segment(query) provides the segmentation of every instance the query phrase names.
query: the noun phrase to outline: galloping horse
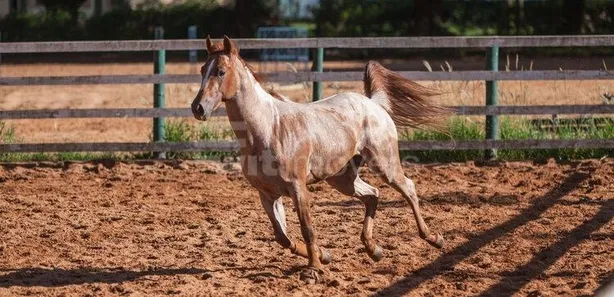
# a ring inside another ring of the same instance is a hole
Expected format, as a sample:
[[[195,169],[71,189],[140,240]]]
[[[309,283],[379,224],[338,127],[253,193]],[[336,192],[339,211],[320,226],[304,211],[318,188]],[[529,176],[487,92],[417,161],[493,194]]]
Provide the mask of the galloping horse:
[[[301,104],[287,100],[273,92],[265,91],[253,70],[240,56],[238,47],[225,35],[223,42],[213,44],[207,35],[206,44],[209,58],[201,69],[202,79],[201,88],[190,106],[195,118],[204,122],[223,102],[233,129],[240,143],[242,170],[249,183],[258,190],[261,202],[272,224],[276,241],[283,247],[309,260],[308,265],[301,273],[301,279],[312,284],[320,279],[321,266],[331,261],[330,255],[325,249],[318,247],[310,216],[308,184],[324,180],[343,194],[361,199],[366,209],[361,238],[370,257],[378,262],[384,254],[373,238],[372,231],[379,196],[378,189],[368,184],[358,176],[358,169],[365,163],[403,196],[410,204],[418,226],[419,236],[434,247],[442,248],[445,242],[440,234],[431,232],[421,216],[414,183],[404,175],[399,156],[396,126],[420,127],[435,123],[437,117],[448,114],[448,110],[430,103],[427,98],[437,93],[387,69],[373,61],[366,65],[364,80],[365,95],[354,93],[341,93],[317,102]],[[290,196],[297,211],[304,243],[292,241],[287,235],[285,213],[281,196]]]

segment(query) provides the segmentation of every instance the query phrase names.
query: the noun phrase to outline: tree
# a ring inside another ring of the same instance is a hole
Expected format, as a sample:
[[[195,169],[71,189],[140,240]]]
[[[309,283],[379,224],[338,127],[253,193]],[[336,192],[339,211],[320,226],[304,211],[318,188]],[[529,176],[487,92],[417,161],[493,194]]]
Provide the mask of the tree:
[[[245,24],[251,24],[254,1],[252,0],[236,0],[235,5],[235,14],[236,16],[235,21],[236,31],[239,36],[243,37],[247,37],[249,31]]]
[[[567,34],[578,34],[582,33],[582,28],[584,24],[585,6],[585,0],[564,0],[563,5],[562,13],[563,11],[561,28],[562,30],[558,33]]]
[[[45,7],[48,12],[54,12],[65,11],[69,13],[73,22],[77,22],[79,14],[79,9],[87,0],[39,0]]]
[[[267,0],[234,0],[234,13],[233,17],[234,21],[235,37],[252,37],[252,32],[254,32],[256,27],[268,24],[274,20],[278,13],[277,1]]]
[[[410,18],[409,23],[414,23],[413,30],[409,31],[415,35],[425,35],[430,36],[437,35],[441,21],[442,6],[443,2],[442,0],[415,0],[414,3],[413,11],[409,13]]]

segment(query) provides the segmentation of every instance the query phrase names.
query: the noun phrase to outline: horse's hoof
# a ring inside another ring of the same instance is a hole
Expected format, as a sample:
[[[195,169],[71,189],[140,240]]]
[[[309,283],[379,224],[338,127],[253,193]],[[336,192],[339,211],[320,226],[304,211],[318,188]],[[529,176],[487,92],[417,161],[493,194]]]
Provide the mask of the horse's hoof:
[[[322,264],[329,264],[331,261],[331,255],[327,250],[320,248],[320,260]]]
[[[373,261],[377,262],[381,260],[383,256],[383,252],[382,248],[378,245],[375,245],[375,249],[373,253],[368,255],[370,256],[370,257]]]
[[[444,244],[444,240],[443,236],[437,233],[436,235],[435,233],[435,239],[427,238],[427,241],[430,245],[439,249],[443,248]]]
[[[300,275],[300,280],[304,281],[307,284],[314,284],[322,281],[322,278],[318,270],[314,268],[308,267],[303,270]]]

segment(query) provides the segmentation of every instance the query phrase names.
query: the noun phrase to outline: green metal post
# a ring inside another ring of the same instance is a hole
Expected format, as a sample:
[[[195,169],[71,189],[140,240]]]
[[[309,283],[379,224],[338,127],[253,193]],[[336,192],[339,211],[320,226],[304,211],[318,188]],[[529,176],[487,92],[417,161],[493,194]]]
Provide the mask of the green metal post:
[[[312,71],[323,73],[324,48],[316,48],[314,52],[314,59],[312,67]],[[314,81],[313,84],[313,92],[312,99],[313,101],[317,101],[321,99],[322,97],[322,82],[320,81]]]
[[[153,138],[154,142],[165,142],[164,136],[165,134],[164,127],[164,118],[153,118]],[[159,83],[154,85],[154,108],[164,108],[165,104],[165,83]],[[165,74],[165,68],[166,54],[164,49],[154,52],[154,74]],[[164,39],[164,29],[161,27],[155,27],[154,32],[154,39]],[[162,159],[166,158],[166,152],[154,152],[154,157],[157,158]]]
[[[498,137],[498,115],[486,115],[486,140],[496,140]],[[494,106],[498,105],[498,86],[497,81],[486,81],[486,106]],[[498,45],[493,47],[489,48],[487,54],[487,70],[498,71],[499,49]],[[485,159],[497,159],[497,149],[487,149],[485,152]]]

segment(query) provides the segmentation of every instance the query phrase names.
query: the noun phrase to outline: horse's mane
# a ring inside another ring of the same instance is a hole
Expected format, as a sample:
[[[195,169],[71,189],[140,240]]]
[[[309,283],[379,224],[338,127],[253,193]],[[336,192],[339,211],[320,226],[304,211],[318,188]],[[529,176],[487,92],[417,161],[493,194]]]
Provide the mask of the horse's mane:
[[[256,72],[250,64],[249,64],[239,56],[238,58],[251,73],[259,84],[264,87],[265,80],[264,82],[263,76]],[[277,99],[283,101],[292,101],[287,98],[271,88],[266,88],[265,90],[272,96]]]

